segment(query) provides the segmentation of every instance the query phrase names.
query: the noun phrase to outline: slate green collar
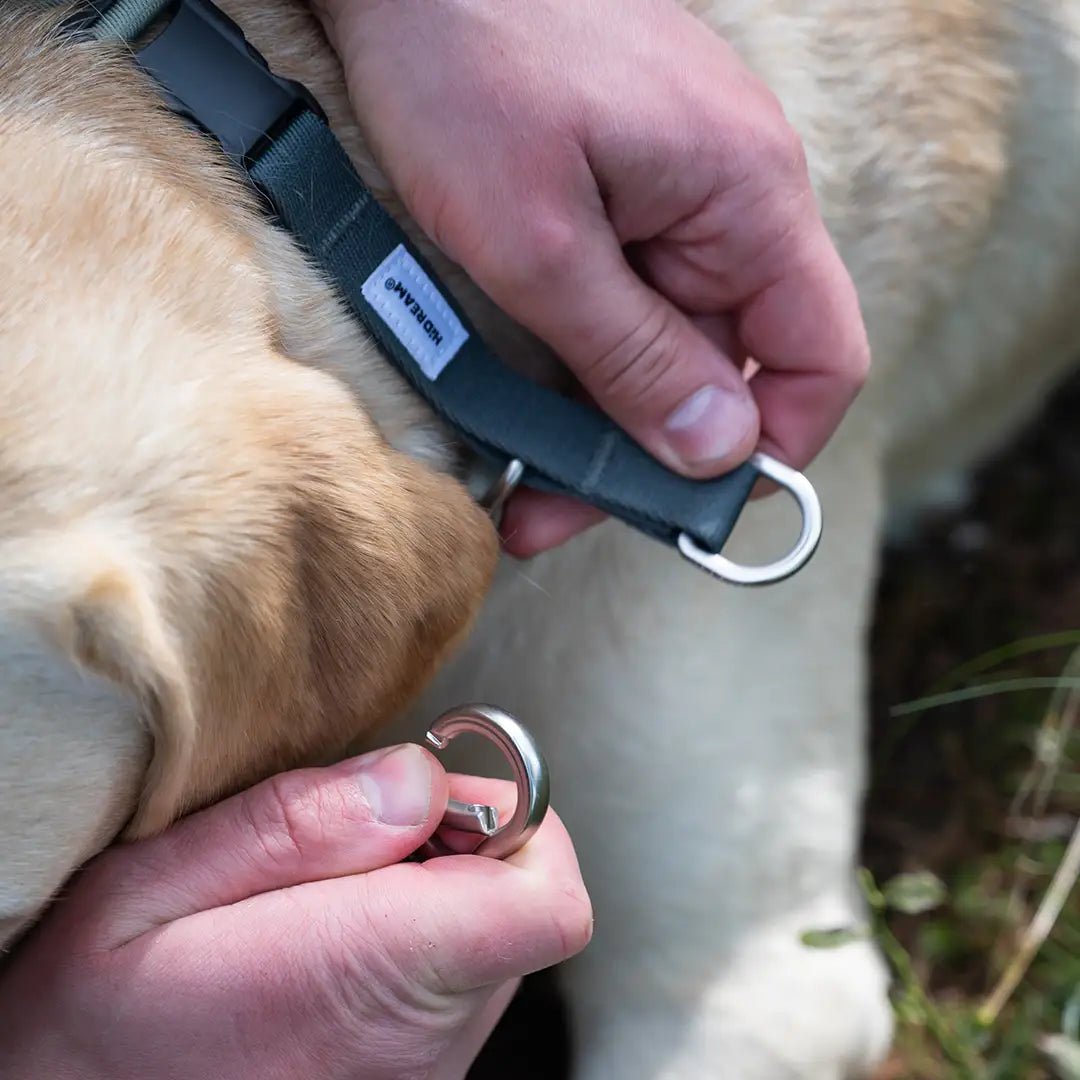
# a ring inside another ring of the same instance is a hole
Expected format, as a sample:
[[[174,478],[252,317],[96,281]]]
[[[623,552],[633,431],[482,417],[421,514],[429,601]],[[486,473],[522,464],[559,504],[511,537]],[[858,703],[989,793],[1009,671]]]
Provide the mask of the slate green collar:
[[[95,0],[68,22],[71,33],[132,43],[136,63],[156,81],[171,108],[214,138],[263,196],[274,217],[317,262],[388,357],[430,406],[508,483],[511,476],[532,488],[574,496],[675,547],[695,564],[724,579],[743,585],[780,581],[800,569],[813,554],[821,534],[821,505],[804,476],[763,455],[719,479],[693,482],[664,468],[600,412],[521,377],[496,358],[405,235],[363,184],[311,95],[303,87],[274,75],[232,22],[207,0]],[[763,474],[792,493],[802,512],[801,536],[787,557],[763,567],[741,567],[720,554],[754,485]],[[137,40],[156,21],[165,25],[142,47]]]

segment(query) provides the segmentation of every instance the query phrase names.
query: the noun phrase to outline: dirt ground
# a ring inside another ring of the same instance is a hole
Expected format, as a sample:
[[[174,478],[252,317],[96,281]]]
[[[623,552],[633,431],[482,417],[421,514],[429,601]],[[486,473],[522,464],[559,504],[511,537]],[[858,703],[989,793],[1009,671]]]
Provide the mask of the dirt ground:
[[[972,502],[964,511],[927,521],[917,541],[886,556],[873,635],[873,777],[866,818],[863,860],[880,881],[900,872],[928,869],[943,877],[951,893],[946,906],[926,917],[899,917],[891,924],[935,1001],[961,1029],[1008,959],[1017,927],[1031,911],[1003,913],[1021,855],[1006,819],[1010,799],[1031,758],[1033,737],[1047,702],[1047,691],[999,695],[925,712],[913,719],[891,717],[890,708],[924,695],[957,667],[993,648],[1034,636],[1080,628],[1080,381],[1075,379],[1057,394],[1046,413],[1010,450],[979,473]],[[978,1035],[988,1078],[1031,1080],[1049,1076],[1034,1048],[1036,1036],[1056,1030],[1066,998],[1080,986],[1080,899],[1074,894],[1061,923],[1003,1015],[999,1031]],[[528,981],[471,1074],[469,1080],[563,1080],[570,1042],[554,981],[547,972]],[[1032,864],[1030,849],[1024,853],[1036,900],[1080,808],[1075,754],[1039,828],[1044,838]],[[919,1023],[902,1027],[896,1055],[881,1076],[890,1080],[934,1080],[972,1075],[956,1069]],[[1059,647],[1027,655],[995,673],[994,677],[1059,674],[1068,652]]]

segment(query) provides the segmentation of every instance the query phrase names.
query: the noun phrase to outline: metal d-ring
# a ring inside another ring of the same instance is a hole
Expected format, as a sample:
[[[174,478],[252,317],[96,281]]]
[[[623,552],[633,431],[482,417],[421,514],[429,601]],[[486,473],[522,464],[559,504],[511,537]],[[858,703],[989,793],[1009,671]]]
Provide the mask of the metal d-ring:
[[[480,505],[497,524],[506,503],[519,485],[523,477],[525,470],[524,464],[518,459],[512,459],[489,490],[479,500]]]
[[[801,531],[795,545],[787,555],[776,561],[762,566],[745,566],[703,548],[688,534],[683,533],[678,536],[678,547],[682,555],[699,567],[729,583],[751,586],[774,583],[786,579],[802,568],[815,552],[822,534],[822,510],[816,491],[803,474],[762,453],[755,453],[749,463],[760,473],[786,490],[795,500],[802,514]]]
[[[511,818],[502,826],[498,826],[498,812],[494,807],[450,800],[440,827],[475,833],[485,837],[471,853],[502,860],[520,849],[532,836],[543,821],[549,805],[550,785],[546,762],[531,734],[516,719],[500,709],[485,705],[470,705],[453,709],[439,717],[427,732],[426,741],[434,750],[442,750],[460,734],[471,733],[483,736],[496,744],[511,765],[517,790],[517,803]],[[456,853],[435,834],[420,853],[425,858]]]

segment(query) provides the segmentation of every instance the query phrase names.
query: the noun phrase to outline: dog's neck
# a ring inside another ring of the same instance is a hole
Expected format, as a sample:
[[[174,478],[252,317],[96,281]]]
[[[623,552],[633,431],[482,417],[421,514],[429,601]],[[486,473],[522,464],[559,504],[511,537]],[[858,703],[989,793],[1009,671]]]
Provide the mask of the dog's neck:
[[[0,4],[0,349],[8,376],[0,387],[0,516],[4,516],[0,595],[19,598],[18,629],[61,672],[74,665],[120,685],[131,699],[133,733],[153,730],[155,748],[135,831],[159,829],[179,812],[280,768],[344,750],[346,742],[394,715],[422,685],[479,606],[498,548],[490,523],[457,484],[388,447],[387,442],[448,472],[455,465],[452,444],[285,234],[272,227],[214,149],[167,112],[121,51],[65,39],[38,16]]]
[[[277,349],[297,362],[329,372],[345,383],[391,445],[439,470],[462,475],[465,461],[453,438],[381,354],[333,290],[287,235],[273,225],[215,149],[163,110],[155,93],[122,57],[102,45],[59,40],[42,50],[39,17],[0,13],[11,49],[23,51],[0,66],[0,142],[9,164],[19,161],[18,141],[49,131],[54,141],[55,184],[63,188],[63,203],[93,217],[101,191],[109,190],[112,206],[100,208],[99,226],[121,218],[135,243],[117,261],[147,259],[139,290],[99,282],[114,306],[159,304],[186,308],[188,319],[210,339],[224,335],[265,334],[268,323]],[[138,222],[156,220],[169,213],[187,220],[191,228],[177,230],[175,245],[191,245],[190,258],[168,252],[168,272],[156,273],[153,263],[160,253],[137,248]],[[116,207],[117,174],[124,175],[125,207]],[[119,322],[139,321],[135,312]]]

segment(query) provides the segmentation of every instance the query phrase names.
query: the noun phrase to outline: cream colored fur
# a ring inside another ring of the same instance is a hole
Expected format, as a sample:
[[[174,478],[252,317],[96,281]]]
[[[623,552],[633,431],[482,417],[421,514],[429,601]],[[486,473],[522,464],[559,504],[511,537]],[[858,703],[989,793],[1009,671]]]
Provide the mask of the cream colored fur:
[[[379,432],[428,456],[444,439],[379,360],[291,245],[270,228],[199,140],[168,118],[119,52],[47,41],[41,23],[0,8],[0,345],[4,375],[0,383],[0,650],[0,801],[0,944],[33,917],[75,866],[123,828],[130,838],[157,831],[183,812],[282,768],[343,753],[350,741],[401,709],[474,616],[495,563],[496,541],[491,525],[458,484],[390,447]],[[344,359],[373,392],[376,422],[340,382],[314,365]]]
[[[826,218],[859,287],[876,360],[871,385],[811,474],[826,507],[827,536],[813,564],[788,584],[749,593],[711,584],[665,549],[612,524],[526,567],[504,564],[475,633],[427,693],[406,730],[413,737],[436,707],[483,698],[518,711],[540,736],[553,765],[556,801],[576,836],[599,919],[592,947],[566,971],[577,1036],[576,1080],[763,1080],[857,1076],[883,1054],[890,1033],[883,968],[869,947],[809,951],[799,933],[859,919],[852,875],[863,781],[864,634],[885,509],[917,502],[941,470],[963,469],[1031,412],[1075,355],[1080,331],[1072,309],[1080,280],[1080,0],[827,0],[821,4],[696,0],[688,5],[730,39],[779,95],[804,140]],[[0,34],[0,441],[1,751],[0,936],[31,918],[74,866],[134,816],[134,834],[270,770],[326,753],[396,711],[465,626],[485,583],[492,538],[458,488],[383,444],[450,470],[451,444],[372,353],[288,243],[243,207],[238,192],[138,94],[101,93],[97,55],[59,56],[21,24]],[[350,119],[338,69],[306,11],[292,0],[228,0],[224,5],[280,70],[314,89],[369,183],[385,189]],[[549,360],[454,271],[444,267],[453,286],[501,353],[538,371]],[[737,553],[773,553],[791,533],[784,506],[774,499],[747,512]]]

